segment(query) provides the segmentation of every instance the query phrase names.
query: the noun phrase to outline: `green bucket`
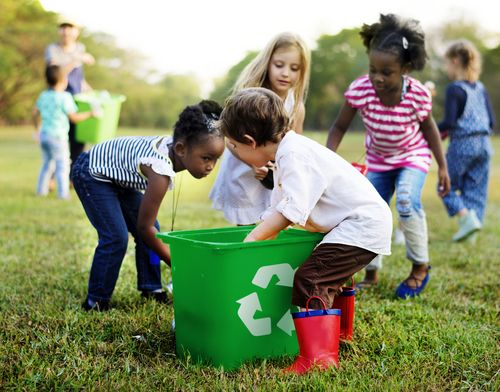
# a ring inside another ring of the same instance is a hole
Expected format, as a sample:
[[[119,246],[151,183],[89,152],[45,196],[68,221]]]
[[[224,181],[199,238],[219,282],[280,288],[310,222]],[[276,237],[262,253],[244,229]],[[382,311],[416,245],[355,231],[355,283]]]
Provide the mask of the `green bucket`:
[[[254,226],[168,232],[156,234],[164,242],[170,244],[174,293],[174,311],[177,355],[182,358],[191,357],[194,361],[207,363],[230,370],[249,360],[298,354],[298,347],[291,314],[291,296],[294,272],[305,261],[322,238],[323,234],[294,229],[285,230],[274,240],[245,243],[241,242]]]
[[[74,96],[79,112],[91,111],[93,108],[97,108],[101,113],[101,117],[93,117],[81,122],[77,123],[76,130],[76,140],[83,143],[90,143],[94,144],[114,138],[117,130],[122,102],[126,101],[123,95],[110,94],[105,91],[94,91],[78,94]]]

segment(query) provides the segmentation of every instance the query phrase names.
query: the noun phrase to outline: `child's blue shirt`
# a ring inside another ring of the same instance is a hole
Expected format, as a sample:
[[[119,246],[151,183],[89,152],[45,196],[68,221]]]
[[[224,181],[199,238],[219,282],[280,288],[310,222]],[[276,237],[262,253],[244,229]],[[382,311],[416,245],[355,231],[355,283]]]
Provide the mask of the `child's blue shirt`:
[[[66,92],[60,92],[49,89],[41,93],[36,103],[37,108],[40,112],[42,120],[40,134],[45,134],[61,140],[68,140],[69,122],[68,115],[77,111],[76,105],[70,93]]]

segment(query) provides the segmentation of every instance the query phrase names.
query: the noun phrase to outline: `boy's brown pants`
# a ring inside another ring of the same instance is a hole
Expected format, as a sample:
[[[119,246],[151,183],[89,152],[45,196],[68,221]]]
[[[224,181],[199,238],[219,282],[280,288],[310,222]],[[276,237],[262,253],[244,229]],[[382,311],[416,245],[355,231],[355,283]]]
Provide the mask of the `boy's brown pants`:
[[[311,255],[298,269],[295,274],[292,296],[292,304],[305,308],[308,298],[312,296],[319,296],[324,300],[327,308],[331,308],[335,296],[340,287],[354,274],[364,268],[377,254],[367,250],[350,245],[326,243],[315,248]],[[312,300],[308,306],[313,309],[322,309],[322,305],[316,300]]]

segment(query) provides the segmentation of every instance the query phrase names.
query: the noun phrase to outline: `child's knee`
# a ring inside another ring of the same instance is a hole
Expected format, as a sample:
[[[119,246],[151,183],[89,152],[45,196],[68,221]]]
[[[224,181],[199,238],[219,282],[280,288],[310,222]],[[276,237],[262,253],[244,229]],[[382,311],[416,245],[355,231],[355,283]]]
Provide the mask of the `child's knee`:
[[[112,236],[105,236],[101,237],[99,242],[101,246],[104,246],[113,250],[114,251],[119,252],[126,253],[128,245],[128,233],[119,234],[121,233],[116,233]]]
[[[401,220],[409,219],[411,217],[415,215],[421,216],[421,208],[420,201],[412,193],[412,185],[409,183],[404,183],[399,186],[397,195],[396,200],[396,207],[398,215]]]

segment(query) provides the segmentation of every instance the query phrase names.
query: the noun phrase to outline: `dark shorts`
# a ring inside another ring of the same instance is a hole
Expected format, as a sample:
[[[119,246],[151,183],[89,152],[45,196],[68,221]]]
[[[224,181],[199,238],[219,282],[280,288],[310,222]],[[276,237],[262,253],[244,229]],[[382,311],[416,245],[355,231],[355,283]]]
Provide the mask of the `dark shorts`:
[[[354,274],[362,269],[374,259],[377,255],[376,253],[350,245],[326,243],[318,246],[309,257],[298,269],[295,274],[292,296],[292,304],[298,306],[305,308],[307,299],[312,296],[320,296],[324,301],[328,308],[332,306],[333,300],[339,289]],[[315,309],[322,309],[321,304],[316,299],[310,302],[309,307]]]

